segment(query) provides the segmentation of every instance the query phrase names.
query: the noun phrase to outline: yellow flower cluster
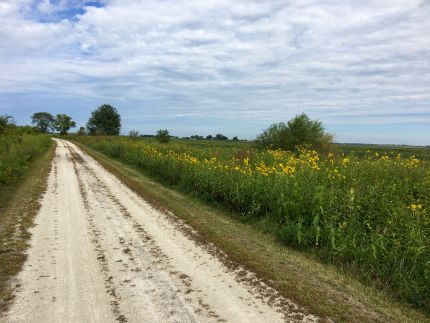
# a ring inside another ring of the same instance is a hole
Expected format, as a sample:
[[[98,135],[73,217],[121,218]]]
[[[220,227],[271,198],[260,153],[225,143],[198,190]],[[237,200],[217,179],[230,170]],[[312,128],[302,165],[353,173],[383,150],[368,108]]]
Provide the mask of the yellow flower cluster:
[[[245,176],[250,176],[255,174],[265,176],[296,176],[296,174],[306,172],[320,172],[322,168],[330,180],[346,180],[351,168],[357,161],[357,157],[347,157],[330,153],[324,157],[317,152],[306,147],[300,147],[297,153],[287,152],[280,150],[269,150],[252,158],[252,152],[246,150],[245,157],[221,158],[219,159],[214,156],[204,158],[198,149],[185,151],[183,146],[166,147],[143,143],[137,143],[141,152],[150,157],[174,160],[195,167],[200,167],[210,170],[226,172],[230,171],[238,173]],[[407,159],[400,158],[400,154],[391,159],[387,154],[381,155],[374,153],[372,159],[367,158],[369,163],[380,161],[387,162],[391,162],[411,169],[420,166],[420,161],[413,156]],[[205,151],[206,156],[212,154],[218,155],[219,151]],[[419,209],[419,206],[410,206],[414,210]]]
[[[269,150],[267,151],[269,155],[270,155],[276,159],[284,159],[286,158],[291,154],[287,152],[280,149],[276,150]]]
[[[412,204],[408,207],[413,211],[420,210],[422,209],[422,205],[420,204]]]
[[[333,169],[327,169],[328,177],[328,178],[332,180],[341,179],[345,180],[346,178],[346,176],[340,172],[338,168],[336,167]]]
[[[309,166],[311,169],[316,170],[320,170],[319,161],[320,160],[319,155],[315,150],[309,150],[305,148],[299,148],[299,161],[303,164]]]
[[[415,156],[411,156],[409,159],[405,160],[404,164],[403,165],[407,167],[409,169],[413,169],[418,167],[420,163],[420,159],[419,161]]]
[[[296,168],[294,166],[284,165],[281,163],[278,165],[279,167],[285,175],[292,175],[296,172]]]

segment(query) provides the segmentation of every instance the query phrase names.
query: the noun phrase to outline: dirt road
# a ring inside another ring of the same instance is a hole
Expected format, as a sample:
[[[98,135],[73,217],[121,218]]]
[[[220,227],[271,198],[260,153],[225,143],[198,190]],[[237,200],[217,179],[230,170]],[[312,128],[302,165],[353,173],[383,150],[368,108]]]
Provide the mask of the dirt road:
[[[218,251],[211,246],[195,242],[191,229],[172,216],[156,210],[73,144],[62,140],[57,140],[57,149],[41,208],[35,220],[27,261],[17,280],[16,298],[8,313],[0,321],[5,322],[211,322],[258,322],[317,321],[314,316],[302,314],[301,309],[260,282],[250,273],[240,268],[227,266],[225,260],[217,256]]]

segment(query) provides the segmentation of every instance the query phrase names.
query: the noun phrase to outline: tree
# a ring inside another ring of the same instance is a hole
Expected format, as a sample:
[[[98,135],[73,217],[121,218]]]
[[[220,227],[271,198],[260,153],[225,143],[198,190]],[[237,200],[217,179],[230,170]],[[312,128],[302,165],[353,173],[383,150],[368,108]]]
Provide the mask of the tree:
[[[228,140],[228,137],[225,136],[221,134],[216,134],[215,139],[218,140]]]
[[[86,131],[85,127],[83,127],[81,126],[77,132],[78,137],[79,136],[83,136],[86,135]]]
[[[207,135],[206,138],[208,140],[212,140],[213,138],[213,136],[211,135]]]
[[[86,126],[87,130],[90,135],[119,135],[121,127],[121,118],[116,108],[107,104],[105,104],[98,107],[92,114]]]
[[[52,125],[54,129],[58,131],[61,135],[65,135],[70,129],[71,128],[76,127],[76,123],[71,118],[71,117],[65,114],[57,114],[55,119]]]
[[[288,150],[293,150],[300,145],[307,144],[314,148],[319,149],[323,148],[327,149],[332,140],[332,136],[325,132],[324,128],[321,122],[317,120],[312,120],[305,114],[303,113],[296,116],[285,124],[282,122],[273,124],[261,134],[257,138],[256,143],[261,148],[279,149]]]
[[[234,141],[238,141],[239,140],[237,136],[235,136],[231,139]]]
[[[171,137],[168,130],[160,130],[162,129],[158,130],[156,135],[155,138],[158,142],[162,143],[166,143],[170,142],[171,138]]]
[[[55,119],[50,113],[46,112],[37,112],[39,113],[34,113],[31,118],[32,118],[32,122],[31,122],[37,129],[43,133],[45,133],[53,129],[53,124],[55,120]]]
[[[13,117],[9,115],[0,115],[0,134],[1,134],[6,131],[6,129],[11,127],[14,126],[13,119]]]
[[[13,117],[9,115],[0,115],[0,127],[5,127],[10,125],[13,124]]]
[[[129,137],[133,139],[137,139],[140,135],[140,132],[136,130],[130,130],[129,133]]]

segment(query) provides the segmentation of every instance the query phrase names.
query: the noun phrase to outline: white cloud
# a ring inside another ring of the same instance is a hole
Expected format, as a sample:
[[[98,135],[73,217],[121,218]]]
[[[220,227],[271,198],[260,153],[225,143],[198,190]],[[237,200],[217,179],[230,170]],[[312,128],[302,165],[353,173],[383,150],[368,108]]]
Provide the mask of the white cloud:
[[[119,0],[103,1],[103,7],[87,6],[86,1],[0,1],[0,95],[35,92],[68,97],[78,96],[101,99],[118,99],[128,107],[145,101],[144,113],[164,115],[179,109],[183,115],[197,114],[218,117],[273,121],[287,119],[296,113],[306,111],[324,120],[348,120],[370,122],[373,114],[384,115],[388,118],[374,118],[374,122],[418,122],[429,118],[417,118],[417,114],[430,114],[430,36],[430,5],[426,2],[409,0],[401,1],[268,1],[186,0],[144,1]]]

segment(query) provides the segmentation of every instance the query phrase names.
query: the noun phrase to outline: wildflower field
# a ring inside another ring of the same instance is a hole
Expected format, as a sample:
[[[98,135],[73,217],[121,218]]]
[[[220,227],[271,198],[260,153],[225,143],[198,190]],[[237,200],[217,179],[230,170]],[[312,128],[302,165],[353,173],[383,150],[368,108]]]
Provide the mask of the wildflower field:
[[[364,281],[389,291],[396,297],[430,312],[430,155],[428,149],[417,150],[403,149],[359,148],[340,146],[337,153],[320,154],[304,147],[294,153],[277,150],[257,151],[248,143],[220,143],[212,141],[173,141],[165,146],[150,140],[134,140],[122,137],[73,137],[78,141],[106,155],[138,167],[151,176],[188,192],[192,192],[206,200],[219,203],[234,211],[243,219],[261,223],[287,245],[310,252],[324,261],[333,263]]]
[[[12,131],[6,134],[0,134],[0,195],[3,190],[9,189],[7,188],[19,180],[31,161],[35,156],[48,148],[52,143],[51,139],[46,135],[21,133],[18,131]]]

